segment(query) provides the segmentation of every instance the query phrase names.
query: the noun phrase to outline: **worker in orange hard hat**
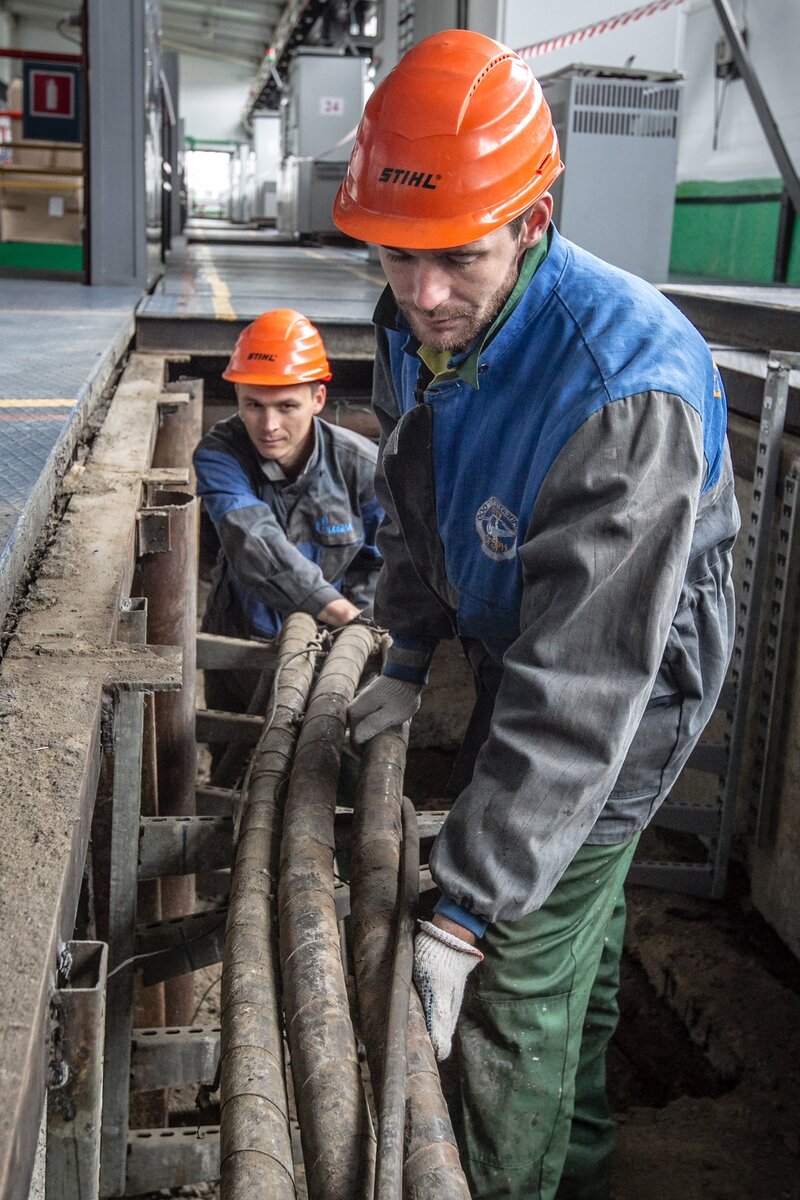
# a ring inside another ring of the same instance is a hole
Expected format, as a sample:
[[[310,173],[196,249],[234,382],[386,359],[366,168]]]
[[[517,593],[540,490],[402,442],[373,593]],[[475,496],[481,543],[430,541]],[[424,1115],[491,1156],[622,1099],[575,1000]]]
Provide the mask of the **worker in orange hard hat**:
[[[217,531],[221,547],[203,622],[204,631],[243,638],[271,639],[287,614],[302,610],[328,625],[343,626],[371,608],[380,561],[374,541],[382,512],[372,489],[377,447],[366,438],[320,419],[331,372],[320,333],[306,317],[292,309],[264,312],[240,334],[223,377],[235,385],[238,411],[215,424],[193,454],[199,493]],[[253,672],[206,672],[206,705],[232,712],[245,711],[258,676]]]
[[[738,526],[722,387],[706,344],[681,314],[652,287],[579,249],[553,228],[551,188],[563,168],[551,117],[539,85],[517,54],[486,36],[456,29],[431,36],[410,50],[368,100],[333,216],[345,234],[376,243],[389,285],[376,308],[377,350],[373,404],[384,434],[375,487],[387,514],[377,541],[385,562],[376,590],[375,617],[393,633],[383,672],[350,705],[352,736],[357,744],[414,716],[438,639],[459,636],[475,675],[476,704],[451,781],[457,798],[434,844],[429,867],[442,895],[416,936],[414,975],[438,1058],[457,1050],[451,1112],[471,1195],[477,1200],[607,1200],[614,1129],[605,1095],[605,1051],[617,1020],[616,992],[625,915],[623,885],[639,836],[668,793],[716,704],[732,645],[731,549]]]

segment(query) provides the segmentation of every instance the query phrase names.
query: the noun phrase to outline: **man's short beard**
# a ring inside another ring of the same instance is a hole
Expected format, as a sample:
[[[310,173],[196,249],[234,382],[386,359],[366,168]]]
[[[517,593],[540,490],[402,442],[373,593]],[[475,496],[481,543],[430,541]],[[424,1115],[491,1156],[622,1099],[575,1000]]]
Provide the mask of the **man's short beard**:
[[[508,272],[498,288],[480,309],[449,309],[444,304],[441,311],[435,310],[437,317],[444,319],[450,317],[468,317],[468,323],[462,330],[445,333],[434,339],[424,329],[422,325],[417,323],[417,310],[398,303],[415,336],[424,344],[435,350],[448,352],[452,354],[459,353],[474,343],[483,332],[487,331],[504,306],[518,279],[520,262],[516,257],[511,261]]]

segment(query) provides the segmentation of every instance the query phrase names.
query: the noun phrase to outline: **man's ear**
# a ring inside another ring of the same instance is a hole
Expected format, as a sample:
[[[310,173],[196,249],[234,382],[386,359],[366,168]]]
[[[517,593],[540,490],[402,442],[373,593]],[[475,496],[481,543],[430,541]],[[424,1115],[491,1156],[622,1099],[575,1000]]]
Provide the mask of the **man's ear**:
[[[316,388],[313,395],[313,410],[316,415],[324,408],[326,402],[327,392],[326,387],[324,383],[319,383]]]
[[[524,221],[520,236],[520,250],[526,250],[539,243],[545,235],[552,217],[553,201],[551,194],[547,192],[540,196],[524,215]]]

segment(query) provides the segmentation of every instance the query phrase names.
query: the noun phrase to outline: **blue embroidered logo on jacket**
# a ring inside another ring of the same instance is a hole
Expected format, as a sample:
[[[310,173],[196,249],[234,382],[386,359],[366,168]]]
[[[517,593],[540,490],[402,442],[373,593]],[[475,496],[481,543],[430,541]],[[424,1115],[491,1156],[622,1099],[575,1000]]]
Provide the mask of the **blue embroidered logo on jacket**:
[[[481,540],[481,547],[485,555],[495,561],[509,560],[515,557],[518,533],[518,518],[495,497],[490,497],[478,509],[475,516],[475,528]]]
[[[336,524],[331,522],[327,514],[317,520],[314,527],[317,532],[323,534],[339,534],[348,533],[353,531],[353,525],[351,521]]]

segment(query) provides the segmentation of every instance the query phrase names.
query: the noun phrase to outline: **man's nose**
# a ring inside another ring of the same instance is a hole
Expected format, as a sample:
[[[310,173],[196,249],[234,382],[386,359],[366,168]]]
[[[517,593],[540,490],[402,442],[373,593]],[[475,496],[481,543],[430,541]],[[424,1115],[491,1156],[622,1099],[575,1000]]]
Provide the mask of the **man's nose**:
[[[271,408],[266,408],[262,410],[262,427],[265,433],[269,433],[277,429],[279,425],[279,416],[277,412]]]
[[[418,262],[415,273],[413,301],[416,307],[422,311],[431,312],[447,301],[450,295],[450,286],[446,273],[436,263]]]

